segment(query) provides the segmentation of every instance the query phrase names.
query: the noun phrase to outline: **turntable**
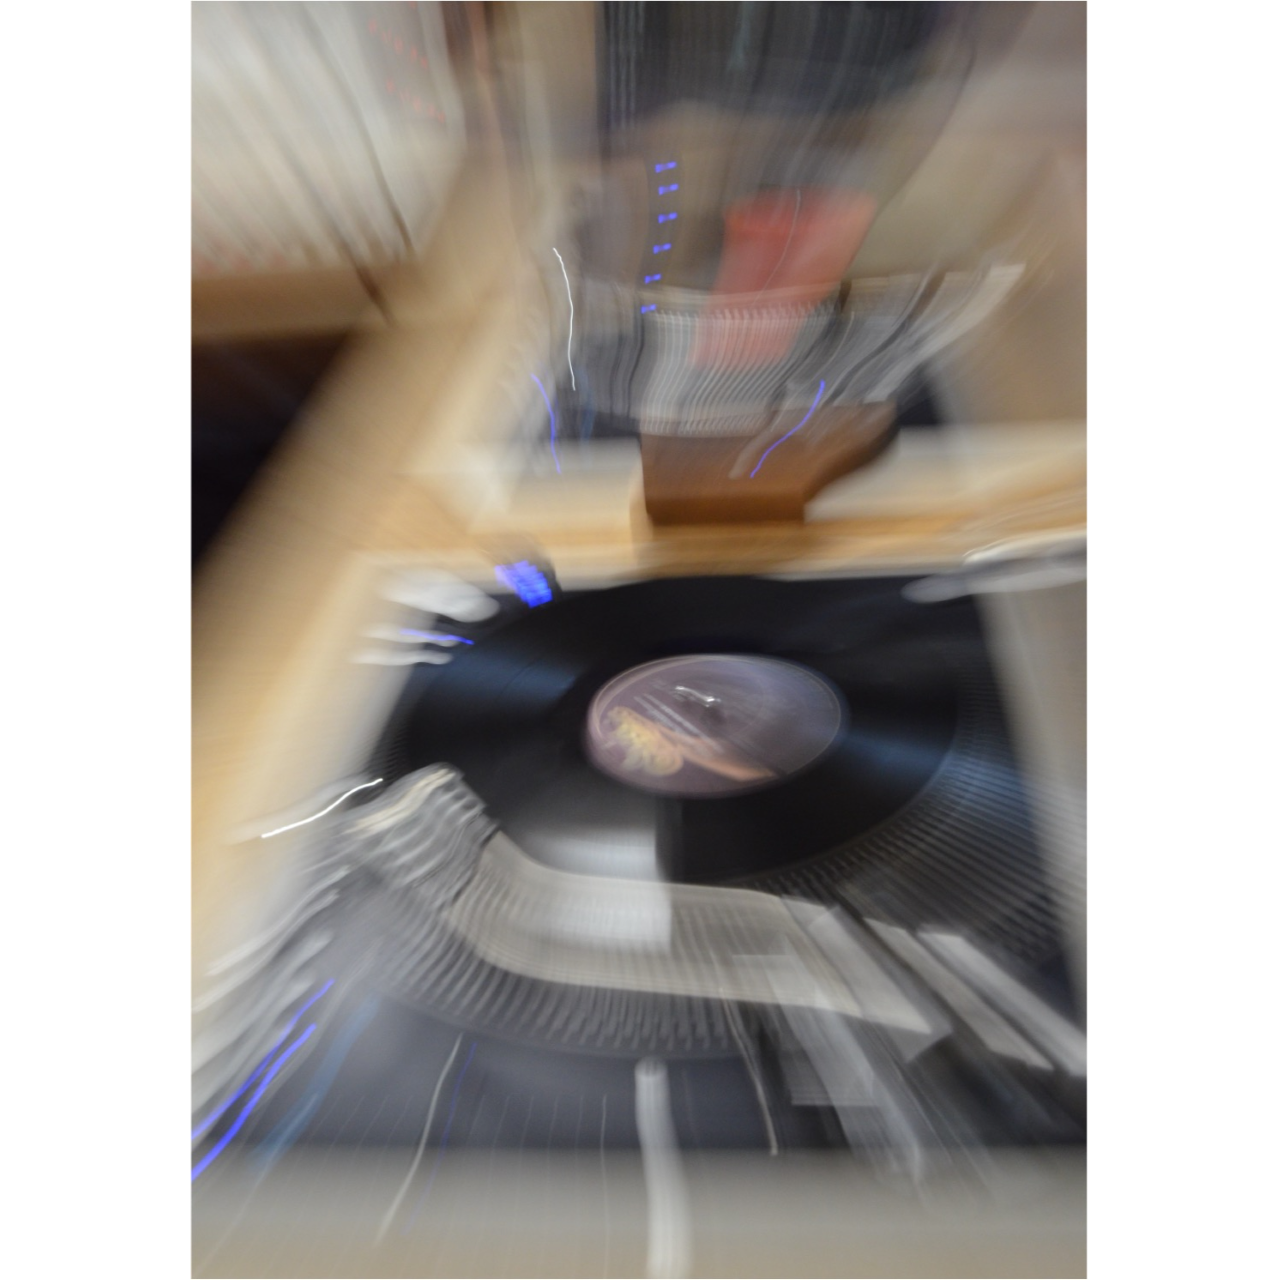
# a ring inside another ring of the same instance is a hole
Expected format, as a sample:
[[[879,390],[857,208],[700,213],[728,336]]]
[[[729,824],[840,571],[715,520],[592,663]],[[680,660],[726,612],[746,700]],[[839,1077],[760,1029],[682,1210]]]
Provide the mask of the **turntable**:
[[[369,1222],[366,1249],[403,1248],[433,1221],[430,1191],[441,1164],[544,1151],[560,1162],[607,1156],[744,1152],[775,1158],[844,1151],[879,1176],[918,1184],[945,1170],[982,1167],[993,1149],[1077,1149],[1085,1138],[1084,1042],[1052,871],[1040,843],[978,608],[954,578],[698,576],[565,589],[548,562],[500,565],[489,591],[439,576],[404,575],[388,590],[410,614],[397,643],[413,661],[354,787],[286,834],[299,840],[286,918],[221,965],[223,1016],[197,1062],[196,1176],[214,1199],[243,1175],[264,1195],[284,1161],[379,1151],[407,1175]]]
[[[337,386],[293,460],[298,487],[264,498],[254,537],[230,543],[207,577],[205,700],[206,761],[243,760],[199,800],[212,874],[235,925],[202,931],[193,1128],[197,1274],[678,1274],[692,1250],[701,1274],[777,1273],[764,1234],[803,1250],[802,1237],[895,1223],[896,1262],[864,1255],[855,1274],[943,1274],[901,1269],[921,1198],[958,1238],[975,1206],[973,1186],[997,1187],[1028,1232],[1080,1221],[1076,1173],[1086,1134],[1077,757],[1063,737],[1077,721],[1081,567],[1070,540],[1082,525],[1082,415],[983,413],[999,396],[972,374],[900,384],[891,449],[807,502],[805,523],[675,526],[648,522],[640,441],[627,417],[547,353],[562,324],[477,166],[443,222],[475,238],[470,255],[444,255],[421,297],[450,296],[442,313],[424,307]],[[783,398],[799,424],[815,391],[799,376]],[[781,1230],[778,1205],[802,1206],[801,1225]],[[1017,1275],[1054,1264],[1021,1256]]]
[[[848,538],[820,525],[750,534],[711,527],[639,543],[600,573],[601,538],[546,537],[556,553],[522,542],[484,575],[475,551],[375,560],[360,576],[361,641],[344,629],[348,731],[328,789],[241,832],[241,842],[264,841],[284,873],[260,930],[222,956],[201,998],[193,1134],[200,1274],[262,1265],[249,1241],[290,1216],[291,1192],[332,1167],[368,1186],[333,1223],[333,1260],[308,1264],[402,1275],[481,1184],[505,1206],[528,1204],[519,1173],[532,1157],[556,1188],[599,1169],[579,1192],[591,1220],[613,1215],[584,1248],[583,1275],[652,1264],[654,1230],[705,1252],[704,1232],[687,1220],[692,1161],[738,1156],[777,1163],[780,1195],[805,1183],[803,1160],[851,1160],[838,1179],[912,1194],[968,1172],[999,1183],[1004,1153],[1080,1153],[1085,1136],[1085,1053],[1077,962],[1080,891],[1061,859],[1022,706],[1008,704],[1006,612],[1024,597],[999,586],[1006,562],[882,554],[849,572]],[[900,427],[897,466],[948,446],[925,392],[920,421]],[[547,438],[513,470],[515,494],[546,483]],[[1070,559],[1046,559],[1023,530],[1022,556],[1077,583]],[[579,1234],[578,1208],[554,1210]],[[328,1203],[339,1187],[306,1192]]]

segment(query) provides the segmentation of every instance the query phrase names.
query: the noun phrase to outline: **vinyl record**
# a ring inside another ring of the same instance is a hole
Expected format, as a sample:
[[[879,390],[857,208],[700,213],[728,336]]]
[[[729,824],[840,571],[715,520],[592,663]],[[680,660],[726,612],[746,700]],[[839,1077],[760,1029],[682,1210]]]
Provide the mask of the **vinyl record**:
[[[417,672],[391,731],[380,768],[402,773],[442,760],[455,765],[509,835],[531,856],[567,871],[643,876],[646,865],[670,880],[723,884],[789,867],[847,845],[909,804],[937,772],[956,734],[961,673],[934,636],[937,614],[913,605],[886,583],[806,582],[727,577],[652,581],[570,596],[533,609],[483,636],[446,667]],[[702,723],[699,695],[725,707],[751,763],[736,764],[757,774],[745,785],[715,786],[715,771],[686,766],[681,775],[700,774],[702,781],[673,787],[628,773],[624,753],[609,763],[589,732],[593,704],[611,687],[633,688],[637,671],[674,658],[684,686],[716,687],[723,697],[692,689],[683,724]]]
[[[792,779],[826,753],[841,733],[847,713],[837,689],[808,669],[769,657],[716,654],[669,658],[642,664],[607,683],[592,699],[585,731],[586,753],[594,767],[628,785],[660,795],[689,799],[708,799],[747,794]]]

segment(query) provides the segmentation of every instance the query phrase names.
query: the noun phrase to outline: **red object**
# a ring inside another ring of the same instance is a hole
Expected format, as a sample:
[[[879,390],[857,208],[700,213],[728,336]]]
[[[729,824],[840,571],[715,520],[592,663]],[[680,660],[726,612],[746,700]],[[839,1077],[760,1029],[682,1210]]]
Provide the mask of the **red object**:
[[[759,194],[730,206],[725,215],[724,249],[707,312],[763,310],[785,304],[795,307],[794,324],[761,326],[732,352],[717,356],[716,363],[747,367],[779,360],[788,352],[805,313],[834,290],[865,239],[877,210],[874,199],[863,193],[801,188]],[[709,346],[703,339],[694,351],[695,364],[710,360]]]

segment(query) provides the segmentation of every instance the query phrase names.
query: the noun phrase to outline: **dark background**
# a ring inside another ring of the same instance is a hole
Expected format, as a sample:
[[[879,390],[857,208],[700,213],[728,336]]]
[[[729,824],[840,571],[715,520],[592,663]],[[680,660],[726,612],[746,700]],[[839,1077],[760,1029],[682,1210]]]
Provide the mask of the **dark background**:
[[[347,340],[346,334],[194,345],[192,356],[192,567],[197,570],[206,551],[266,460],[280,443],[302,406]]]

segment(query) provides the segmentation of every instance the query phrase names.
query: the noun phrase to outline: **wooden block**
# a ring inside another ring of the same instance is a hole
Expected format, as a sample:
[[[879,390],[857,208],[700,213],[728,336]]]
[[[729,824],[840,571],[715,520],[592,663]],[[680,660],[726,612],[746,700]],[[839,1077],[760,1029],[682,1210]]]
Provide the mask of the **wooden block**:
[[[799,430],[805,411],[796,409],[780,417],[771,428],[752,437],[685,437],[648,433],[641,436],[645,507],[654,525],[761,522],[803,522],[806,503],[832,481],[873,460],[887,447],[896,433],[894,404],[878,404],[821,410]]]

